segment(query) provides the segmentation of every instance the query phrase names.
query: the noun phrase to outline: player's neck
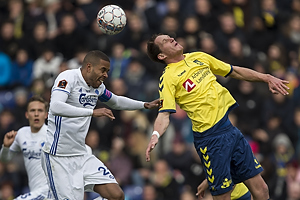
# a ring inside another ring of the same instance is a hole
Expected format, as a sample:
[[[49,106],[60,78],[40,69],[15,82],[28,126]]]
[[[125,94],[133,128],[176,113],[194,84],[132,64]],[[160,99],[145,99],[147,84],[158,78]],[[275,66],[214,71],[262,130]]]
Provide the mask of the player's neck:
[[[185,56],[182,54],[180,55],[175,57],[169,58],[168,57],[165,61],[167,64],[176,63],[181,61],[184,60]]]

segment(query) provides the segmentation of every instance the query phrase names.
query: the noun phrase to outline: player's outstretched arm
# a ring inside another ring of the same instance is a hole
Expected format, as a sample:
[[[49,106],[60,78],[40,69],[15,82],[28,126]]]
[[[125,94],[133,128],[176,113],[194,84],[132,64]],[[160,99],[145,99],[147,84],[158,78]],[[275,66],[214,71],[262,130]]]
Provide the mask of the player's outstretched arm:
[[[147,102],[139,101],[122,96],[119,96],[112,93],[112,95],[110,99],[106,102],[103,102],[111,108],[113,109],[120,110],[132,110],[145,109],[143,108],[150,109],[157,108],[159,105],[159,99],[157,99],[151,102]]]
[[[158,138],[162,135],[163,135],[167,128],[169,124],[169,119],[170,113],[168,112],[163,112],[159,113],[155,121],[154,126],[154,131],[148,144],[148,146],[146,150],[146,160],[147,162],[150,161],[150,153],[155,147],[158,142]]]
[[[235,66],[233,66],[233,70],[229,76],[236,79],[249,81],[256,82],[264,82],[268,83],[269,90],[274,94],[278,94],[279,93],[283,95],[287,95],[289,94],[287,90],[289,90],[288,86],[286,84],[290,83],[288,81],[277,78],[269,74],[264,74],[247,68]]]

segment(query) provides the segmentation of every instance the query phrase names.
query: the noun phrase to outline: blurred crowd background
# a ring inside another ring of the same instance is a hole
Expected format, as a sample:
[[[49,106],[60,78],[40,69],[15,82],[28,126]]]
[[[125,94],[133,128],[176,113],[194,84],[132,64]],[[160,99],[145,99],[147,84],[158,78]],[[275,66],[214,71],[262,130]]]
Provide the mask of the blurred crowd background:
[[[144,101],[151,101],[158,98],[158,79],[165,66],[153,62],[146,56],[146,41],[154,33],[166,33],[176,38],[179,43],[184,46],[185,52],[202,51],[233,65],[243,66],[284,79],[289,80],[289,96],[271,95],[266,83],[253,83],[218,77],[218,81],[228,89],[236,99],[240,106],[230,114],[231,121],[242,131],[265,170],[262,174],[269,187],[271,198],[275,200],[300,200],[300,89],[299,85],[300,71],[300,0],[113,0],[0,0],[0,146],[5,133],[13,129],[17,130],[28,123],[24,115],[28,98],[35,94],[42,95],[48,102],[53,81],[60,72],[69,69],[79,68],[86,53],[91,50],[97,49],[106,53],[111,58],[111,68],[109,77],[105,84],[113,93]],[[124,111],[112,111],[117,118],[112,122],[107,118],[94,118],[85,142],[91,146],[94,154],[108,166],[125,192],[126,200],[195,200],[196,186],[206,177],[197,154],[194,149],[190,122],[187,118],[186,113],[178,108],[176,113],[171,115],[171,123],[165,135],[160,138],[157,148],[152,152],[151,162],[146,163],[144,154],[153,129],[153,124],[158,110]],[[0,199],[9,200],[27,191],[27,178],[21,155],[8,164],[0,163]],[[104,35],[97,26],[96,17],[100,8],[108,4],[118,4],[126,11],[127,25],[121,33],[114,36]],[[94,193],[86,193],[86,199],[89,200],[96,196]],[[212,199],[208,191],[206,199]],[[106,106],[100,103],[98,107]]]

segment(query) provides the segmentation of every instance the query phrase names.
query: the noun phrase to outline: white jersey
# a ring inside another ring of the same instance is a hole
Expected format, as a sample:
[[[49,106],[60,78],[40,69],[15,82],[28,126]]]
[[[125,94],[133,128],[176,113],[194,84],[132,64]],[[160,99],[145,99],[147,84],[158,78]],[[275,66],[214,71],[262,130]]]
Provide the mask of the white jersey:
[[[41,149],[44,144],[44,140],[46,135],[47,129],[47,125],[44,124],[40,130],[36,134],[31,132],[30,126],[26,126],[18,130],[14,141],[9,149],[14,152],[18,152],[22,151],[26,170],[28,177],[28,183],[30,191],[40,190],[45,187],[45,191],[49,190],[48,189],[47,180],[44,172],[41,165]]]
[[[66,103],[78,108],[89,109],[91,112],[90,116],[78,117],[65,117],[54,115],[51,111],[51,101],[48,118],[48,127],[45,145],[42,150],[50,154],[60,156],[73,156],[86,154],[85,140],[90,124],[93,110],[97,104],[98,98],[105,102],[111,98],[112,93],[105,88],[104,84],[102,84],[96,89],[87,85],[81,73],[80,69],[74,69],[72,70],[67,70],[59,74],[54,83],[52,90],[51,99],[52,99],[54,90],[58,95],[57,91],[63,93],[67,93],[68,97]]]

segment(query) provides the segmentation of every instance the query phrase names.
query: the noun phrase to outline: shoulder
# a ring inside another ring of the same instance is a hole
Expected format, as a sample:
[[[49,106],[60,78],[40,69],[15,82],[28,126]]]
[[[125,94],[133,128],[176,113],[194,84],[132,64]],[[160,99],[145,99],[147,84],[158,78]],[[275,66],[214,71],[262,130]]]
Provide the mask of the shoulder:
[[[16,132],[20,133],[25,132],[30,132],[31,131],[30,126],[25,126],[21,128]]]
[[[78,73],[77,71],[79,70],[75,69],[70,69],[72,70],[66,70],[62,72],[57,76],[56,81],[59,84],[57,85],[58,87],[62,86],[67,85],[67,83],[73,82],[78,77]]]
[[[79,70],[77,69],[68,69],[70,70],[66,70],[62,72],[57,76],[60,77],[64,77],[64,76],[68,77],[71,76],[69,77],[76,75],[77,74]]]
[[[31,133],[31,131],[30,126],[25,126],[21,128],[17,131],[16,138],[18,138],[23,137],[21,138],[26,137],[27,137],[27,135]]]

